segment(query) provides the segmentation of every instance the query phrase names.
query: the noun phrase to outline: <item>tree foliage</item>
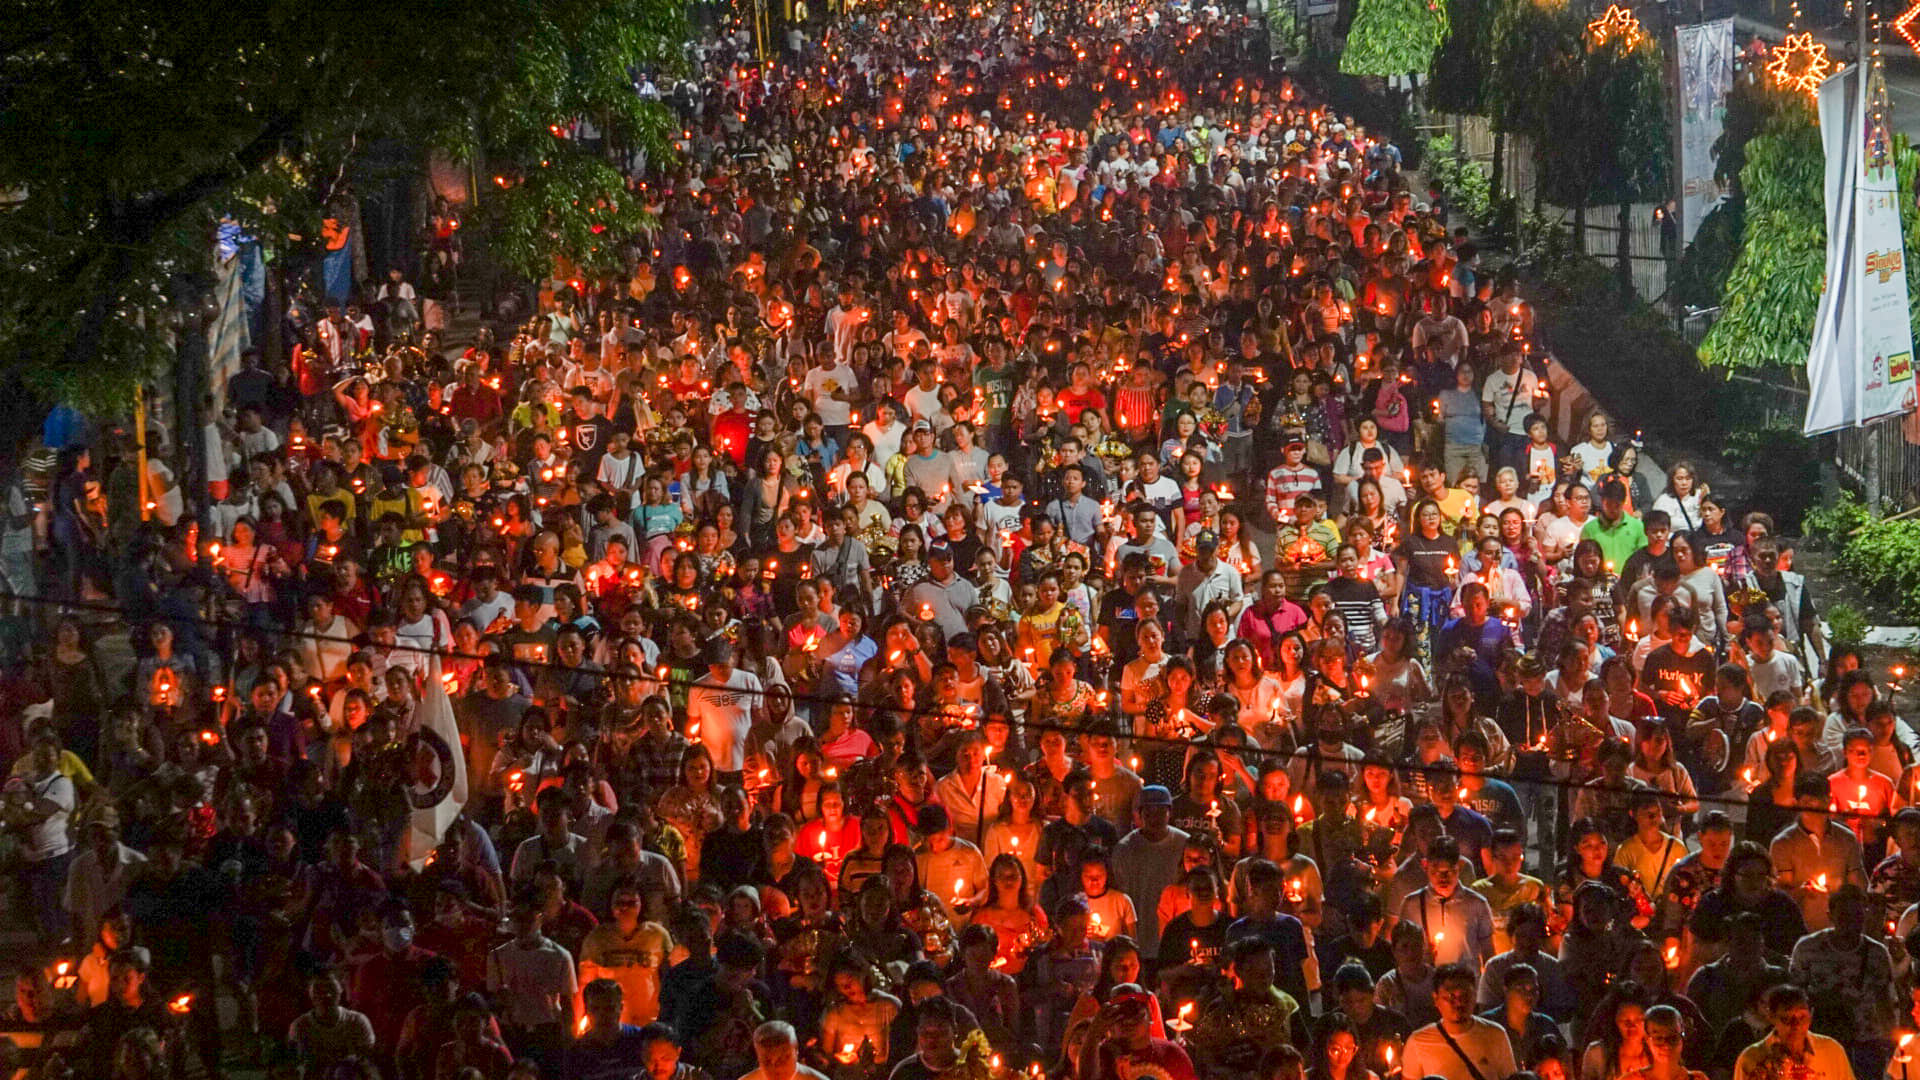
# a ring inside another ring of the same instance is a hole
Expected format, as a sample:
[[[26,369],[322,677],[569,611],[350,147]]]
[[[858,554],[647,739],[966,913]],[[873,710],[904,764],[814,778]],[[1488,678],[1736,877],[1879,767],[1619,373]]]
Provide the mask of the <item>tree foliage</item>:
[[[1499,10],[1499,0],[1449,0],[1450,30],[1433,59],[1431,81],[1427,89],[1427,105],[1442,111],[1470,115],[1487,115],[1490,107],[1491,47],[1493,22]]]
[[[104,413],[124,412],[132,387],[167,359],[171,285],[209,268],[214,225],[228,217],[277,252],[296,254],[318,244],[322,212],[360,152],[382,142],[479,165],[505,182],[491,185],[485,211],[517,268],[528,271],[553,250],[585,258],[638,218],[618,175],[594,152],[563,136],[567,122],[581,116],[629,144],[659,144],[667,118],[633,94],[633,67],[666,68],[681,62],[686,32],[680,6],[663,0],[478,0],[414,4],[345,0],[324,8],[281,0],[235,5],[119,0],[101,6],[41,3],[18,4],[0,42],[0,188],[13,202],[0,219],[0,344],[33,390]]]
[[[1632,48],[1617,38],[1598,44],[1587,43],[1557,56],[1542,81],[1552,89],[1552,100],[1537,103],[1534,114],[1546,127],[1531,132],[1540,181],[1547,199],[1562,206],[1632,203],[1665,193],[1670,167],[1668,100],[1660,51],[1647,39]],[[1586,32],[1577,15],[1552,13],[1559,35],[1570,31],[1584,41]]]
[[[1412,73],[1423,74],[1429,70],[1436,49],[1447,39],[1449,30],[1448,0],[1360,0],[1340,61],[1340,71],[1347,75],[1389,77]]]
[[[1700,355],[1707,364],[1730,368],[1799,366],[1806,363],[1825,266],[1824,154],[1813,111],[1803,102],[1775,113],[1762,134],[1747,142],[1740,186],[1745,200],[1745,226],[1739,251],[1725,284],[1722,314],[1700,346]],[[1902,225],[1907,252],[1920,251],[1920,215],[1912,212],[1916,172],[1920,172],[1920,157],[1903,136],[1895,136],[1895,158],[1902,207],[1907,207]],[[1906,262],[1909,297],[1920,296],[1920,278],[1910,256]],[[1920,337],[1920,309],[1910,304],[1910,319]]]
[[[1488,112],[1496,129],[1528,137],[1536,143],[1552,135],[1556,114],[1572,89],[1565,81],[1567,61],[1582,51],[1583,23],[1565,3],[1552,0],[1493,0],[1496,5],[1489,51],[1489,75],[1485,88]]]

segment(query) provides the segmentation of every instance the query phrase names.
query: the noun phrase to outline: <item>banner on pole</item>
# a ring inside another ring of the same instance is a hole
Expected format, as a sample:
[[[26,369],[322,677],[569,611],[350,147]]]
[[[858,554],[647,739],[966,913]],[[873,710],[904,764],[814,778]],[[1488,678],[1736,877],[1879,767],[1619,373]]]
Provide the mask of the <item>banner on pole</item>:
[[[1808,360],[1809,404],[1803,432],[1812,435],[1863,424],[1914,409],[1915,385],[1899,202],[1883,82],[1876,71],[1864,80],[1857,64],[1824,81],[1819,90],[1818,107],[1824,153],[1827,245],[1824,281]]]
[[[1729,18],[1676,28],[1680,102],[1679,211],[1682,244],[1690,243],[1707,213],[1726,196],[1716,179],[1713,148],[1724,128],[1727,95],[1733,82],[1735,51],[1734,22]]]

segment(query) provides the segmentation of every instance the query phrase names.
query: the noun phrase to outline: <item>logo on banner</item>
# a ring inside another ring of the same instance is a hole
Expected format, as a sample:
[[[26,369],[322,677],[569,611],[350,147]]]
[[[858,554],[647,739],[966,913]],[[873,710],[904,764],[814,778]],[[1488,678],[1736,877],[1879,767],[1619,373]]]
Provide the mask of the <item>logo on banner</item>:
[[[1899,248],[1887,251],[1869,251],[1866,256],[1865,272],[1870,275],[1877,275],[1879,282],[1885,285],[1895,274],[1903,272],[1903,252]]]

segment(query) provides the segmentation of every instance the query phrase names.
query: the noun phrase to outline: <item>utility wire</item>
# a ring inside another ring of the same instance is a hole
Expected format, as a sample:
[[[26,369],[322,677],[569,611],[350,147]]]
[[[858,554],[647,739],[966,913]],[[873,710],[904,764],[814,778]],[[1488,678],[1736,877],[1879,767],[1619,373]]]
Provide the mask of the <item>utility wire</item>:
[[[1279,766],[1294,760],[1310,761],[1354,771],[1369,766],[1451,780],[1461,775],[1458,767],[1442,767],[1362,753],[1359,758],[1322,751],[1308,744],[1291,751],[1270,749],[1251,742],[1240,745],[1217,742],[1204,733],[1191,739],[1121,732],[1114,737],[1129,743],[1227,752],[1239,757],[1270,760]],[[1473,775],[1518,786],[1626,795],[1649,790],[1674,803],[1689,801],[1703,805],[1749,807],[1749,798],[1699,793],[1687,796],[1654,788],[1592,783],[1554,777],[1519,778],[1507,770],[1484,769]],[[722,687],[699,679],[670,679],[656,672],[633,675],[571,667],[553,660],[508,660],[517,667],[565,672],[601,680],[636,678],[667,687],[690,689],[722,689],[745,696],[774,696],[776,690]],[[920,706],[909,707],[788,691],[781,695],[791,700],[827,707],[849,704],[858,709],[953,721],[965,716],[949,709]],[[29,604],[124,615],[122,604],[78,601],[0,591],[0,599]],[[198,616],[161,615],[152,621],[190,624],[222,630],[260,632],[260,628],[249,623]],[[429,648],[397,643],[392,651],[459,661],[488,660],[499,653],[463,653],[450,648]],[[360,638],[293,629],[273,631],[274,636],[352,645],[360,652],[369,646]],[[1029,719],[1011,725],[1032,732],[1058,731],[1070,738],[1087,734],[1087,727]],[[1850,812],[1833,808],[1826,812],[1850,819],[1892,822],[1893,812]]]

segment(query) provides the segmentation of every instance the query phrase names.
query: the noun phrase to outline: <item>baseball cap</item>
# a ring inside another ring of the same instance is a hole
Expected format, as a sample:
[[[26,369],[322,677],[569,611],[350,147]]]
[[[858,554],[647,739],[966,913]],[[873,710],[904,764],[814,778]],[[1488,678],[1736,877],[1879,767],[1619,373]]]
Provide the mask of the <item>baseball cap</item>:
[[[1173,803],[1173,798],[1169,789],[1162,785],[1154,784],[1144,786],[1139,795],[1139,805],[1143,807],[1171,807]]]
[[[1219,542],[1217,534],[1211,530],[1202,530],[1195,537],[1195,550],[1209,552],[1217,550]]]
[[[921,430],[932,431],[932,426],[928,420],[923,418],[915,420],[911,426],[911,431],[923,431]]]

